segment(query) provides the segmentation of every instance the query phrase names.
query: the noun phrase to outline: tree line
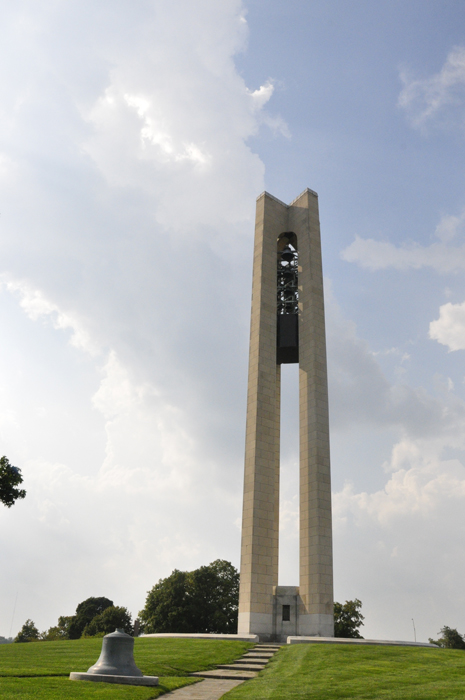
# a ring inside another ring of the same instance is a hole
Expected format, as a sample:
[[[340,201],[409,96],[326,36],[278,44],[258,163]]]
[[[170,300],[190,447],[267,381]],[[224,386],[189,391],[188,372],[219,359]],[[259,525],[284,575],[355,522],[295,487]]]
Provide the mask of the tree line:
[[[159,580],[148,593],[145,606],[134,624],[127,608],[115,605],[106,597],[91,597],[79,603],[73,616],[60,616],[56,625],[41,633],[30,618],[26,621],[14,641],[18,642],[63,640],[91,636],[102,636],[120,628],[129,634],[148,633],[205,633],[234,634],[237,630],[239,583],[239,573],[231,563],[219,559],[190,573],[175,569],[169,577]],[[365,617],[361,613],[362,602],[357,598],[343,604],[334,602],[335,638],[363,638],[359,631]],[[11,465],[7,457],[0,457],[0,503],[9,508],[18,500],[26,497],[26,491],[20,487],[23,481],[21,471],[18,467]],[[465,635],[461,635],[455,628],[445,626],[438,632],[441,636],[436,640],[429,638],[429,642],[443,648],[465,649]]]
[[[105,635],[119,628],[136,637],[139,633],[206,633],[233,634],[237,632],[239,584],[239,571],[229,562],[219,559],[210,564],[190,572],[175,570],[166,578],[159,580],[147,594],[145,606],[134,623],[127,608],[114,605],[113,601],[105,597],[91,597],[78,604],[75,614],[71,616],[60,616],[56,625],[41,634],[32,620],[27,620],[14,641],[18,642],[63,640]],[[335,638],[363,638],[359,631],[363,625],[362,602],[357,598],[344,603],[334,602]],[[465,638],[455,629],[444,625],[437,640],[429,639],[430,643],[446,648],[465,649]]]
[[[91,597],[78,604],[74,616],[60,616],[56,625],[41,634],[33,621],[28,619],[13,642],[48,641],[66,640],[94,636],[103,636],[119,628],[130,634],[134,634],[134,629],[131,616],[126,607],[114,606],[113,601],[105,597]]]
[[[65,640],[91,636],[102,636],[120,628],[129,634],[174,632],[183,633],[206,633],[233,634],[237,632],[239,584],[239,571],[229,562],[219,559],[210,564],[189,572],[174,570],[171,575],[158,581],[148,593],[145,605],[134,624],[126,607],[114,606],[113,601],[103,597],[91,597],[78,604],[74,616],[60,616],[56,625],[41,634],[32,620],[27,620],[14,642]],[[343,604],[335,603],[335,621],[336,637],[360,637],[359,629],[365,619],[361,613],[361,602],[357,599]]]

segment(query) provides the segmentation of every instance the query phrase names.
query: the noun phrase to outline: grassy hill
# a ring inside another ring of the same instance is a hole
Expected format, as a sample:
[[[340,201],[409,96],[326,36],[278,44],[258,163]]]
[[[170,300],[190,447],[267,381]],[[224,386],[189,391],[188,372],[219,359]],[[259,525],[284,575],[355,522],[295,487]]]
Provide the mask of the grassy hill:
[[[266,670],[255,679],[241,685],[226,695],[224,700],[340,700],[344,699],[371,700],[465,700],[465,651],[408,647],[354,646],[339,645],[297,645],[281,649],[271,662]]]
[[[225,696],[225,700],[340,700],[344,699],[373,700],[465,700],[465,651],[404,647],[347,646],[342,645],[299,645],[282,648],[258,677],[241,685]],[[100,653],[101,639],[0,645],[0,700],[151,700],[168,691],[196,681],[188,676],[190,672],[214,667],[218,664],[231,662],[252,645],[233,641],[140,638],[135,640],[135,661],[145,675],[160,676],[160,686],[156,689],[68,681],[69,671],[84,671],[96,661]]]
[[[69,681],[68,676],[71,671],[86,671],[99,657],[102,644],[102,639],[85,639],[81,640],[0,645],[0,700],[83,700],[88,698],[94,700],[150,700],[168,691],[198,681],[187,676],[190,672],[214,668],[217,664],[228,663],[239,657],[251,644],[233,641],[140,638],[135,640],[134,657],[137,665],[145,675],[160,676],[160,685],[156,688],[143,688],[96,683]]]

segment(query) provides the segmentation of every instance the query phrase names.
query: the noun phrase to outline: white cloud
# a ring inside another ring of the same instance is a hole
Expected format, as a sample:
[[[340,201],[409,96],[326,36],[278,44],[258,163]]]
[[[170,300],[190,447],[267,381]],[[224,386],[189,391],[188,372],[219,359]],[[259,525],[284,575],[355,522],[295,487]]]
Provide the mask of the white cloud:
[[[450,381],[438,382],[435,395],[400,381],[391,383],[381,370],[377,357],[387,354],[403,359],[401,349],[392,348],[374,353],[366,341],[358,337],[356,325],[344,319],[327,283],[325,290],[327,327],[332,453],[333,457],[333,505],[335,580],[336,600],[360,597],[367,622],[361,633],[366,637],[411,639],[411,618],[415,617],[419,639],[425,641],[447,623],[465,629],[465,618],[460,611],[465,600],[462,583],[465,569],[460,553],[464,546],[463,511],[465,507],[465,403],[455,395]],[[285,497],[281,510],[281,542],[287,570],[284,583],[296,582],[287,572],[298,570],[298,503],[289,496],[287,464],[282,483]],[[341,487],[337,485],[340,475],[352,472],[352,480]],[[375,440],[381,435],[380,445],[389,445],[385,459]],[[367,483],[380,485],[371,488],[363,486]]]
[[[439,238],[441,242],[446,243],[450,241],[460,233],[463,233],[465,222],[465,210],[463,210],[459,216],[451,215],[444,215],[436,228],[435,235]]]
[[[373,239],[363,239],[358,236],[341,254],[342,259],[359,264],[360,266],[373,271],[381,269],[393,268],[398,270],[419,269],[428,267],[440,273],[450,273],[465,269],[465,245],[457,246],[449,245],[450,241],[463,232],[465,221],[465,209],[459,216],[449,215],[444,215],[434,231],[440,242],[435,242],[428,246],[423,246],[417,243],[405,244],[398,247],[387,241],[377,241]]]
[[[58,305],[50,301],[40,289],[35,289],[26,281],[13,279],[11,275],[0,274],[0,285],[3,284],[8,291],[19,296],[19,305],[31,320],[36,321],[41,318],[49,318],[55,330],[72,330],[69,341],[73,346],[94,356],[100,354],[100,349],[92,340],[89,334],[84,327],[83,323],[78,320],[72,312],[63,312]]]
[[[460,459],[443,459],[439,453],[446,446],[405,438],[394,446],[388,468],[392,475],[383,489],[372,493],[358,492],[349,484],[333,497],[336,556],[341,573],[350,578],[355,593],[363,600],[366,625],[364,637],[411,639],[411,617],[415,618],[420,641],[426,641],[446,623],[463,630],[465,619],[462,612],[465,601],[462,583],[465,570],[460,554],[465,544],[462,522],[465,505],[465,468],[463,451]],[[386,609],[392,611],[392,615],[385,616]],[[357,569],[353,563],[354,555],[357,561]]]
[[[399,270],[418,269],[429,267],[441,273],[449,273],[465,269],[465,245],[458,247],[448,246],[444,243],[434,243],[429,246],[422,246],[418,244],[414,244],[397,247],[391,243],[369,239],[363,239],[356,235],[355,240],[341,253],[341,257],[348,262],[354,262],[365,268],[373,271],[382,269],[393,268]]]
[[[260,111],[264,106],[270,99],[274,91],[274,87],[273,82],[269,80],[259,88],[253,91],[247,89],[247,92],[251,99],[254,111]]]
[[[453,304],[449,302],[441,306],[439,312],[439,318],[430,323],[429,332],[429,337],[448,347],[450,351],[465,349],[465,302],[458,304]]]
[[[11,315],[9,346],[15,349],[0,362],[0,434],[4,451],[24,471],[27,498],[10,510],[1,509],[0,622],[10,618],[11,599],[20,588],[15,630],[29,616],[42,628],[54,624],[59,614],[72,613],[77,603],[89,595],[108,595],[137,613],[149,587],[175,567],[192,568],[220,556],[238,563],[239,535],[234,523],[240,513],[250,268],[255,195],[264,189],[264,165],[246,141],[261,128],[272,83],[252,90],[234,68],[234,54],[245,46],[247,29],[240,0],[145,3],[118,7],[113,13],[99,0],[88,7],[76,2],[10,10],[1,26],[0,56],[10,67],[2,95],[1,173],[3,187],[1,252],[4,307],[16,298],[24,316]]]
[[[400,76],[404,86],[398,98],[398,105],[407,112],[413,126],[422,127],[440,113],[455,107],[460,108],[460,121],[463,126],[463,111],[465,92],[465,46],[456,46],[450,52],[445,63],[439,73],[424,79],[413,79],[406,71],[402,71]]]
[[[427,437],[431,439],[449,440],[458,446],[462,446],[462,430],[465,426],[465,404],[452,394],[433,396],[421,387],[411,387],[399,372],[397,382],[391,383],[384,374],[377,358],[383,351],[373,353],[367,342],[358,336],[355,324],[343,318],[340,310],[331,292],[331,286],[327,285],[325,290],[327,325],[330,406],[331,425],[334,431],[349,431],[364,425],[373,428],[392,429],[416,439]],[[404,353],[396,350],[400,365],[404,360]]]
[[[389,469],[392,474],[384,489],[371,494],[364,492],[357,494],[349,483],[334,499],[336,529],[340,518],[346,524],[349,512],[359,527],[365,519],[375,523],[380,527],[388,528],[397,520],[406,516],[414,518],[418,517],[436,519],[438,512],[444,508],[446,502],[450,501],[465,504],[465,466],[457,460],[445,461],[438,458],[435,454],[431,455],[431,447],[426,443],[421,444],[406,439],[394,446]]]
[[[1,113],[2,234],[0,244],[4,290],[1,309],[6,319],[0,362],[0,435],[4,452],[23,469],[28,497],[10,510],[0,509],[0,625],[8,625],[17,589],[19,594],[13,634],[28,616],[42,629],[56,622],[58,614],[72,614],[78,602],[90,595],[108,595],[135,613],[142,607],[147,589],[174,568],[192,568],[220,556],[238,563],[239,535],[236,525],[241,503],[254,196],[264,189],[264,165],[248,144],[263,126],[288,137],[287,124],[268,110],[274,94],[272,80],[248,86],[234,66],[234,55],[246,46],[247,26],[239,0],[118,4],[110,10],[103,0],[88,5],[72,0],[65,4],[52,2],[6,6],[1,25],[0,57],[9,68],[3,82]],[[444,456],[445,450],[463,450],[464,408],[452,389],[443,397],[386,378],[377,360],[385,353],[402,362],[405,349],[373,349],[357,335],[355,326],[338,315],[327,298],[333,443],[339,441],[344,471],[349,439],[355,444],[354,474],[380,473],[387,490],[355,486],[336,500],[339,528],[336,544],[345,550],[335,558],[346,570],[337,580],[361,584],[354,594],[364,598],[364,585],[375,588],[381,573],[385,583],[393,573],[383,564],[382,553],[400,563],[394,579],[411,584],[424,576],[408,568],[424,526],[429,539],[420,549],[438,560],[443,555],[446,523],[456,529],[463,512],[460,466]],[[298,509],[291,473],[284,494],[281,535],[290,546],[295,538]],[[437,231],[448,270],[461,248],[449,245],[463,224],[463,216],[445,218]],[[371,442],[374,432],[399,446],[388,461],[379,457]],[[449,575],[453,593],[462,569],[457,565]],[[461,541],[454,537],[448,550],[453,553]],[[399,251],[388,251],[398,265]],[[409,550],[405,532],[413,532]]]

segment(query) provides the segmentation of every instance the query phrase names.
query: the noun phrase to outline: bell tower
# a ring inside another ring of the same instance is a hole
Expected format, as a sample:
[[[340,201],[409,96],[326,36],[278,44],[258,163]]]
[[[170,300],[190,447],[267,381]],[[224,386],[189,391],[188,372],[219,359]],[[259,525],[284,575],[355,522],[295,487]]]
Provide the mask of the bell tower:
[[[334,636],[333,611],[332,535],[328,403],[325,327],[320,232],[317,193],[307,189],[288,206],[266,192],[257,198],[254,255],[246,431],[245,465],[238,632],[242,634],[258,634],[261,640],[285,639],[288,635],[313,636]],[[295,587],[278,587],[280,418],[280,392],[281,366],[285,363],[299,363],[300,503],[299,585]]]

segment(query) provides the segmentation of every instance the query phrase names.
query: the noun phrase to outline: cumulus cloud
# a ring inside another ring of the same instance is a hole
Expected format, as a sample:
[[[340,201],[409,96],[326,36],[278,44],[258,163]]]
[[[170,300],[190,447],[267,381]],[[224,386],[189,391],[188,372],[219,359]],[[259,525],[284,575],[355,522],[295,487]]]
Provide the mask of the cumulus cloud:
[[[400,75],[404,86],[398,98],[398,106],[405,110],[413,126],[419,128],[423,127],[428,122],[438,117],[441,113],[459,111],[460,124],[463,125],[463,111],[465,92],[465,46],[456,46],[450,51],[444,64],[439,72],[425,79],[414,79],[407,71],[403,70]]]
[[[461,524],[465,501],[465,464],[463,450],[459,458],[447,459],[440,456],[446,445],[404,438],[394,446],[387,468],[393,473],[383,489],[372,493],[357,492],[350,483],[333,497],[336,555],[340,576],[349,571],[353,589],[365,603],[366,636],[412,639],[411,617],[415,618],[419,640],[426,641],[445,624],[462,628],[465,622],[461,612],[465,600],[461,583],[465,570],[460,553],[465,543],[465,533]],[[392,610],[396,621],[385,615],[386,610]],[[357,567],[352,564],[355,555]]]
[[[462,444],[461,432],[465,416],[465,405],[451,393],[435,397],[420,387],[413,387],[401,380],[391,383],[384,374],[378,361],[379,351],[373,352],[367,342],[359,337],[354,323],[343,318],[338,305],[331,293],[331,287],[327,284],[326,298],[327,332],[331,423],[334,431],[347,431],[361,425],[396,429],[416,439],[426,437],[456,441]],[[399,362],[403,361],[404,353],[396,350]]]
[[[7,291],[18,297],[20,306],[31,320],[35,321],[45,318],[50,319],[53,327],[57,330],[71,330],[69,342],[77,348],[92,355],[99,355],[100,349],[92,340],[89,334],[84,327],[72,313],[61,310],[57,304],[49,300],[41,290],[33,288],[29,282],[13,279],[11,275],[5,274],[0,276],[0,284],[3,284]]]
[[[378,358],[387,354],[403,362],[403,353],[397,348],[374,352],[366,341],[359,337],[355,324],[344,318],[327,282],[325,287],[331,428],[334,485],[333,492],[335,595],[337,600],[358,597],[363,601],[366,624],[362,632],[366,637],[412,639],[411,617],[415,618],[419,639],[425,641],[445,624],[464,627],[465,619],[458,612],[457,601],[464,601],[462,581],[465,571],[460,552],[465,544],[465,533],[462,526],[465,503],[465,402],[455,394],[452,382],[439,383],[434,394],[400,380],[390,381],[382,371]],[[290,585],[297,580],[298,504],[289,494],[288,480],[298,475],[285,463],[282,483],[285,496],[282,504],[280,540],[287,569],[284,581]],[[387,436],[387,454],[376,447],[377,436]],[[346,484],[338,485],[341,470],[345,476]],[[372,488],[363,487],[363,483],[380,484]],[[296,571],[293,579],[287,572]],[[386,617],[386,609],[394,611]]]
[[[162,2],[110,7],[104,2],[30,5],[2,8],[0,55],[10,68],[4,84],[1,109],[0,174],[3,189],[1,253],[2,309],[8,309],[10,354],[5,346],[0,368],[0,434],[4,451],[24,472],[28,495],[24,502],[0,511],[2,560],[0,620],[10,619],[11,601],[20,587],[16,626],[30,616],[41,628],[53,624],[59,614],[70,613],[86,595],[108,595],[137,613],[149,586],[176,567],[192,568],[219,556],[238,562],[240,536],[235,526],[241,502],[254,197],[263,190],[264,165],[246,142],[263,127],[285,132],[284,122],[266,111],[274,89],[265,75],[261,85],[246,85],[234,66],[234,55],[246,47],[247,29],[241,1]]]
[[[190,569],[220,556],[238,563],[246,388],[254,198],[264,187],[264,166],[247,141],[263,127],[288,136],[286,123],[271,111],[274,84],[264,76],[258,85],[247,85],[235,69],[234,56],[246,46],[247,28],[240,1],[143,2],[115,8],[100,0],[88,5],[72,2],[10,5],[2,8],[0,55],[9,69],[5,76],[1,107],[0,174],[3,190],[1,252],[3,341],[0,362],[0,434],[3,451],[23,470],[28,497],[11,510],[0,509],[0,634],[8,634],[15,594],[19,595],[12,633],[30,616],[43,630],[89,595],[107,595],[137,614],[152,583],[176,567]],[[394,432],[396,447],[387,463],[373,458],[369,469],[381,471],[387,489],[358,489],[355,485],[336,494],[338,562],[347,567],[343,578],[361,586],[353,594],[364,598],[366,580],[372,588],[388,572],[382,561],[397,560],[396,581],[415,582],[409,563],[419,538],[425,536],[432,559],[443,556],[444,515],[455,525],[463,513],[460,458],[446,459],[446,450],[463,450],[464,406],[452,391],[441,397],[386,378],[372,349],[328,298],[328,342],[333,439],[344,446],[356,430]],[[291,487],[285,492],[282,508],[282,542],[295,540],[298,509]],[[448,247],[463,223],[462,215],[445,220],[438,230],[439,244]],[[290,450],[284,460],[294,470],[295,455]],[[407,548],[405,530],[416,534]],[[450,553],[462,543],[454,537]],[[449,591],[457,591],[455,573]]]
[[[449,303],[441,306],[439,310],[439,318],[431,322],[429,328],[429,337],[448,347],[450,351],[465,349],[465,302],[458,304]]]
[[[379,364],[380,351],[373,352],[368,343],[359,337],[355,325],[343,317],[327,285],[326,302],[332,444],[338,460],[350,460],[354,476],[341,487],[336,487],[333,494],[336,599],[358,597],[363,601],[366,618],[364,637],[411,639],[411,618],[415,617],[419,639],[425,641],[445,624],[464,627],[465,621],[458,612],[457,601],[464,601],[462,581],[465,572],[459,552],[465,544],[462,513],[465,505],[465,404],[450,381],[438,385],[434,395],[422,388],[410,386],[403,376],[392,382],[385,376]],[[380,457],[384,450],[373,449],[378,435],[391,435],[386,458]],[[372,489],[361,486],[364,481],[380,484]],[[397,348],[393,355],[402,361],[402,353]],[[384,614],[386,609],[395,611],[393,618]]]
[[[401,270],[430,268],[440,273],[448,273],[455,272],[465,269],[465,245],[450,245],[451,241],[458,235],[463,233],[465,222],[465,210],[459,215],[446,215],[442,217],[435,230],[435,236],[439,238],[439,242],[434,242],[428,246],[423,246],[417,243],[405,244],[399,247],[387,241],[378,241],[370,238],[366,239],[356,236],[355,240],[341,253],[341,257],[348,262],[352,262],[372,271],[390,268]]]

